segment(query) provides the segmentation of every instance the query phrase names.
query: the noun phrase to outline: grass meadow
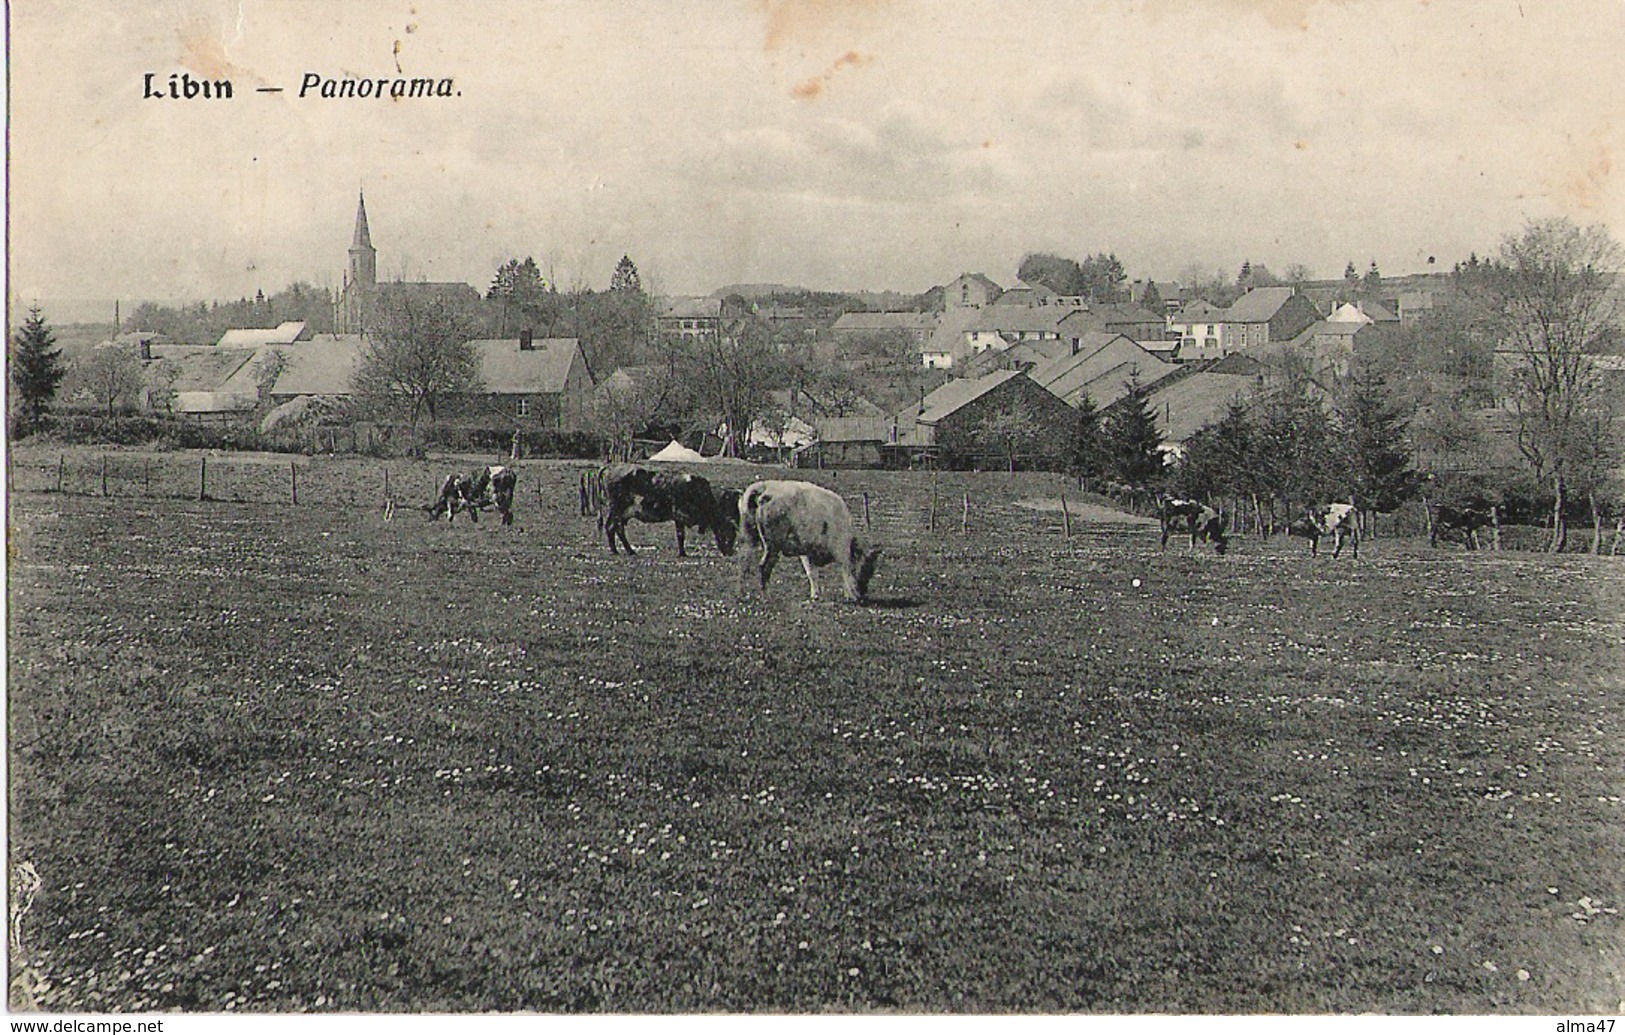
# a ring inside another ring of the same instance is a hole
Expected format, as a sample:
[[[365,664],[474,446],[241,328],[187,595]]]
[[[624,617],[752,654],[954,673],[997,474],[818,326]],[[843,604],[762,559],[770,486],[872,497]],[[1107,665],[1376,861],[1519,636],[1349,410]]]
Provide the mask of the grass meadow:
[[[1625,736],[1625,559],[1431,549],[1419,538],[1366,541],[1360,560],[1311,558],[1302,540],[1238,538],[1226,556],[1159,548],[1154,527],[1069,499],[1070,539],[1056,503],[1066,482],[1046,475],[943,474],[931,529],[931,476],[912,472],[791,472],[839,489],[885,551],[866,607],[845,604],[832,571],[811,603],[798,564],[781,565],[766,593],[739,594],[739,567],[703,538],[679,559],[669,526],[631,525],[637,557],[611,556],[576,504],[577,465],[522,461],[516,525],[431,523],[409,505],[383,520],[383,474],[407,505],[427,502],[444,472],[475,462],[210,457],[208,500],[197,500],[199,455],[118,453],[103,496],[98,456],[13,451],[8,542],[8,790],[14,1007],[56,1011],[1591,1013],[1625,1010]],[[743,486],[757,470],[718,465],[713,482]]]

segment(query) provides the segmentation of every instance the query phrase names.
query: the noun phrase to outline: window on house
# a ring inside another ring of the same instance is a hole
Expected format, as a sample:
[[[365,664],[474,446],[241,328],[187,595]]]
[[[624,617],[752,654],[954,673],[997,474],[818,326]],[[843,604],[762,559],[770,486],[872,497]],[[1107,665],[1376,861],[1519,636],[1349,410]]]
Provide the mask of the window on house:
[[[516,403],[516,415],[521,418],[525,418],[530,416],[530,400],[523,398],[519,398]]]

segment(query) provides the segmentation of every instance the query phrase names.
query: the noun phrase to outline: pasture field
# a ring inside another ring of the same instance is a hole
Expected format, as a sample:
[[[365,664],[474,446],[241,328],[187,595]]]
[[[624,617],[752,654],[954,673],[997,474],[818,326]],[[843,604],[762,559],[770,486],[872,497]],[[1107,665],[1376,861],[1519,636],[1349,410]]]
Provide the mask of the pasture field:
[[[638,557],[612,557],[576,505],[577,464],[522,462],[516,526],[430,523],[408,508],[386,523],[375,503],[381,460],[305,459],[298,507],[281,498],[287,461],[267,462],[263,495],[243,468],[237,500],[44,491],[56,455],[18,453],[9,513],[9,845],[13,887],[13,1005],[53,1011],[674,1011],[1615,1013],[1625,1008],[1625,684],[1625,560],[1439,549],[1409,538],[1367,541],[1359,561],[1309,558],[1302,540],[1238,538],[1227,556],[1158,549],[1155,528],[1094,509],[1064,538],[1056,477],[944,474],[937,531],[927,531],[927,474],[796,472],[872,504],[873,536],[885,549],[867,607],[844,604],[831,571],[815,604],[794,561],[781,565],[766,594],[738,595],[738,567],[703,538],[680,560],[668,526],[631,525]],[[421,503],[457,461],[390,465],[403,497]],[[707,468],[715,483],[743,486],[758,469]]]

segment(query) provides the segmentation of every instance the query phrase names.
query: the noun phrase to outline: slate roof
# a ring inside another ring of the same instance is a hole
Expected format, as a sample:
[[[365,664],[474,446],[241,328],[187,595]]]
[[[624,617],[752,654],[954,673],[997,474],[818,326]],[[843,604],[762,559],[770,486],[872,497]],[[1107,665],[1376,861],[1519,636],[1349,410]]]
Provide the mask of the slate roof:
[[[721,317],[722,300],[714,297],[668,297],[656,300],[656,317],[662,319],[717,319]]]
[[[287,358],[287,364],[272,389],[272,394],[278,396],[341,396],[350,394],[352,379],[359,363],[363,338],[359,335],[319,334],[310,340],[278,349]]]
[[[1197,298],[1172,315],[1172,323],[1179,324],[1204,323],[1210,324],[1223,321],[1226,317],[1226,310],[1202,299]]]
[[[969,379],[961,378],[952,379],[927,395],[923,401],[923,413],[917,406],[914,410],[905,409],[898,414],[900,424],[907,424],[910,420],[922,424],[933,425],[1013,378],[1025,376],[1021,371],[999,371],[982,377]]]
[[[937,318],[935,314],[914,312],[848,312],[841,315],[835,322],[832,329],[836,332],[858,333],[899,329],[911,331],[928,330],[935,326]]]
[[[520,350],[518,338],[507,339],[480,339],[469,342],[480,356],[480,371],[486,392],[493,394],[556,394],[564,391],[573,360],[581,353],[576,338],[536,338],[530,350]]]
[[[1065,356],[1032,371],[1030,375],[1034,381],[1071,405],[1081,402],[1080,396],[1086,394],[1097,407],[1103,408],[1127,394],[1127,383],[1131,377],[1137,377],[1142,386],[1149,386],[1175,371],[1176,367],[1157,358],[1127,337],[1118,333],[1098,332],[1084,336],[1077,354]]]
[[[302,321],[291,321],[280,324],[274,328],[253,328],[231,329],[224,332],[215,346],[222,348],[256,348],[276,344],[287,344],[311,337],[306,333],[306,323]]]
[[[1222,419],[1233,401],[1246,395],[1256,383],[1256,376],[1218,373],[1210,368],[1173,381],[1162,388],[1152,387],[1147,402],[1165,442],[1184,442],[1199,430]]]
[[[1268,323],[1294,293],[1293,287],[1269,287],[1252,289],[1236,301],[1224,314],[1223,321],[1233,323]]]
[[[966,330],[973,331],[1008,333],[1040,333],[1059,334],[1058,327],[1069,311],[1055,307],[991,306],[974,311],[974,317],[966,326]]]

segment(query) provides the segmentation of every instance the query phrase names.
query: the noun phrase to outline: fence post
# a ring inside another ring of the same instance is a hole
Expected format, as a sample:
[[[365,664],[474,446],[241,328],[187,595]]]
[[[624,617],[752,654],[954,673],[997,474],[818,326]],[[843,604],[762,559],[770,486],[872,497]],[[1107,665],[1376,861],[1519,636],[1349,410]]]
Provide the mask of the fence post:
[[[968,530],[969,504],[968,492],[963,495],[962,525],[961,528],[962,534],[966,534]]]
[[[937,473],[933,472],[931,487],[930,509],[928,517],[928,530],[934,531],[937,508]]]
[[[59,463],[57,473],[56,491],[59,493],[63,492],[65,469],[65,453],[59,456]]]
[[[207,455],[200,457],[200,479],[198,500],[203,501],[207,499],[206,485],[207,459]]]
[[[143,464],[143,495],[150,497],[151,493],[150,484],[150,478],[151,458],[145,458]]]
[[[1072,537],[1072,528],[1069,509],[1067,503],[1066,496],[1063,490],[1060,498],[1063,517],[1064,536],[1069,539]]]
[[[863,507],[864,523],[865,529],[871,528],[870,507],[870,501],[868,491],[863,492]]]
[[[297,468],[295,462],[290,461],[290,475],[291,497],[292,505],[297,506],[298,502],[297,487]]]
[[[100,474],[101,496],[108,496],[107,471],[107,458],[104,453],[100,459]]]
[[[1501,544],[1500,525],[1498,513],[1498,506],[1492,505],[1491,509],[1492,537],[1493,549],[1498,552],[1501,550]]]

